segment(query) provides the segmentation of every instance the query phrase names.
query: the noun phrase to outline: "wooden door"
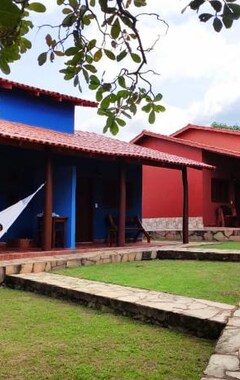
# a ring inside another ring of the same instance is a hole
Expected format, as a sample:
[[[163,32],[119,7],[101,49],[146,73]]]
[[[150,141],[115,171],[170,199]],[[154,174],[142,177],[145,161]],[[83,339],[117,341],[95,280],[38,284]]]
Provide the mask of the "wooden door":
[[[92,191],[93,193],[92,184],[92,179],[78,176],[77,181],[76,205],[76,242],[88,242],[92,241],[92,219],[93,215],[92,210],[93,200]]]

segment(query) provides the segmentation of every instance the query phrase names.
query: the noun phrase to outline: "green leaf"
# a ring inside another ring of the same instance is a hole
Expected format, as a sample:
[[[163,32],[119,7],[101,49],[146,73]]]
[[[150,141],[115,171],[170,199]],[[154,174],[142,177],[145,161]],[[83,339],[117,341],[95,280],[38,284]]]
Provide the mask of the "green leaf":
[[[125,79],[123,76],[119,76],[118,79],[118,83],[122,88],[126,88],[126,84]]]
[[[159,93],[154,97],[154,102],[160,101],[162,99],[162,95],[163,94]]]
[[[85,67],[84,68],[89,71],[93,73],[96,73],[97,71],[96,67],[92,65],[87,64],[83,66]]]
[[[89,79],[90,79],[91,83],[97,84],[100,85],[100,81],[98,77],[95,75],[91,75]]]
[[[152,110],[149,115],[148,120],[150,124],[154,124],[155,120],[155,112]]]
[[[100,60],[101,60],[102,56],[102,49],[100,49],[96,51],[93,57],[94,61],[97,62]]]
[[[52,38],[50,34],[47,34],[45,38],[46,42],[49,47],[52,46],[52,42],[53,42]]]
[[[222,8],[222,4],[221,1],[215,0],[211,0],[210,3],[213,8],[216,12],[220,12]]]
[[[95,39],[91,40],[88,44],[87,49],[89,51],[93,49],[96,45],[97,40]]]
[[[64,8],[62,11],[63,14],[68,14],[72,13],[72,9],[70,8]]]
[[[72,47],[68,48],[65,52],[66,57],[67,56],[71,56],[76,54],[77,52],[78,54],[79,49],[76,47]]]
[[[69,27],[73,25],[76,20],[76,16],[72,13],[68,15],[63,19],[62,24],[63,27]]]
[[[228,4],[229,7],[233,13],[234,14],[234,18],[237,19],[240,17],[240,5],[236,4]]]
[[[78,1],[76,0],[69,0],[69,3],[72,8],[77,9],[78,5]]]
[[[0,56],[0,69],[3,73],[7,75],[10,74],[10,68],[6,60],[3,56]]]
[[[116,117],[116,122],[117,122],[119,126],[123,127],[127,124],[126,123],[123,119],[117,118]]]
[[[152,103],[148,103],[148,104],[144,106],[141,108],[144,112],[149,113],[151,111],[152,107]]]
[[[117,39],[119,36],[121,30],[120,23],[118,18],[116,18],[112,26],[111,31],[112,32],[110,32],[113,39]]]
[[[30,3],[27,8],[27,9],[35,12],[42,13],[46,12],[46,7],[41,3],[36,2],[34,3]]]
[[[160,112],[164,112],[166,110],[164,106],[160,105],[153,104],[153,110],[158,113]]]
[[[12,0],[0,0],[1,3],[0,8],[0,25],[5,27],[14,28],[15,28],[20,21],[21,17],[22,14],[20,9],[14,4]]]
[[[223,24],[221,20],[217,17],[215,17],[213,23],[214,30],[217,32],[220,32],[223,26]]]
[[[146,6],[146,0],[134,0],[134,4],[137,8],[138,7]]]
[[[95,5],[95,0],[90,0],[90,6],[94,7]]]
[[[226,29],[227,29],[231,28],[234,20],[233,19],[229,17],[224,17],[223,15],[222,21]]]
[[[105,109],[105,110],[109,107],[111,100],[111,95],[109,95],[105,97],[101,102],[100,107],[101,109]]]
[[[199,14],[199,18],[201,22],[206,22],[213,17],[213,15],[209,13],[204,13],[200,15]]]
[[[104,52],[107,57],[112,60],[115,60],[115,56],[113,52],[109,50],[105,49],[104,48]]]
[[[54,50],[55,55],[61,57],[65,55],[64,52],[56,50]]]
[[[45,52],[41,53],[38,57],[38,64],[41,66],[46,62],[47,58],[47,54],[48,53]]]
[[[127,56],[127,51],[125,50],[123,51],[118,55],[117,56],[117,62],[119,62]]]
[[[111,133],[115,136],[118,134],[119,130],[119,128],[116,122],[113,122],[110,129]]]
[[[134,62],[139,63],[141,62],[141,58],[138,54],[134,53],[131,53],[131,57]]]

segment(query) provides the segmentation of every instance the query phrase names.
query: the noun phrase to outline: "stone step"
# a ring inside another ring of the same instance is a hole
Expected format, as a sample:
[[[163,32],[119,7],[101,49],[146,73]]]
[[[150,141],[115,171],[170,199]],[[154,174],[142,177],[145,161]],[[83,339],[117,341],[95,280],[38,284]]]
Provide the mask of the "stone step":
[[[26,273],[15,275],[6,275],[5,282],[7,286],[36,292],[46,295],[69,300],[85,305],[98,308],[106,308],[124,315],[130,316],[143,321],[148,322],[166,327],[172,327],[187,331],[201,337],[214,338],[218,338],[226,324],[228,319],[232,314],[236,308],[235,306],[221,303],[170,294],[142,289],[128,287],[80,279],[44,272],[38,273]]]

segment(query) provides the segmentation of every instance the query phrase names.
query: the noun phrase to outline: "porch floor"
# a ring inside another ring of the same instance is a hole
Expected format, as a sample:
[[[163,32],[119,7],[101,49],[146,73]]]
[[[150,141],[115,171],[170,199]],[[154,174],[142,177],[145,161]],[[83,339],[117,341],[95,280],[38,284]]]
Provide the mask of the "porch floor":
[[[0,261],[5,260],[11,260],[29,258],[34,258],[46,256],[66,255],[71,254],[78,253],[78,254],[90,252],[101,251],[99,252],[111,251],[121,249],[131,249],[138,248],[142,249],[154,247],[168,246],[169,245],[178,244],[181,242],[174,242],[169,240],[167,241],[154,241],[150,243],[143,241],[134,242],[128,243],[121,247],[112,246],[108,246],[104,243],[86,243],[78,244],[75,249],[71,249],[55,248],[49,251],[44,251],[39,248],[32,248],[24,250],[17,248],[9,248],[5,246],[0,246]]]

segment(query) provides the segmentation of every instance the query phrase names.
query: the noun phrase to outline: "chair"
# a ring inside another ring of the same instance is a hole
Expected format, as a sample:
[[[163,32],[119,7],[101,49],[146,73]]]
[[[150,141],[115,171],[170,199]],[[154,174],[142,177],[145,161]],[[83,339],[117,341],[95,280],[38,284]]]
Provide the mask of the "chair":
[[[141,233],[142,234],[146,237],[148,243],[152,242],[151,241],[151,237],[149,233],[144,229],[140,220],[137,216],[133,216],[135,217],[127,218],[126,220],[125,231],[125,235],[131,236],[132,237],[134,242],[137,242],[138,237]],[[108,245],[112,246],[113,244],[117,242],[118,229],[118,225],[116,220],[112,215],[108,215],[107,220],[107,236],[106,240]]]
[[[226,205],[222,205],[217,208],[217,226],[224,227],[239,227],[240,225],[240,217],[238,216],[237,215],[235,207],[231,205],[232,206]]]

